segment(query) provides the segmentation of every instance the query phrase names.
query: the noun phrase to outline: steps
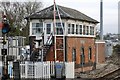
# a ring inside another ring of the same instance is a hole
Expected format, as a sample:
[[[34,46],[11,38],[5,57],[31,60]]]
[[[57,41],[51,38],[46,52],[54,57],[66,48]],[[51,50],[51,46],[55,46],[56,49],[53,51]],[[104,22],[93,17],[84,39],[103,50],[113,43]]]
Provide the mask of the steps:
[[[44,45],[43,50],[43,60],[45,60],[46,56],[50,49],[52,45]]]
[[[45,60],[46,56],[50,49],[53,44],[53,34],[51,33],[48,39],[44,45],[43,46],[43,60]]]

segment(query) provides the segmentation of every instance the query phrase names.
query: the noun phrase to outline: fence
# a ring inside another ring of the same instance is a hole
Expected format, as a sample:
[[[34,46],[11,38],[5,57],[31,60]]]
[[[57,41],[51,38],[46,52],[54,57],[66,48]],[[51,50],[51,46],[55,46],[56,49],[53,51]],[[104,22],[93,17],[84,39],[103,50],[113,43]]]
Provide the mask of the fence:
[[[47,61],[45,62],[33,62],[35,63],[31,62],[24,62],[20,64],[20,70],[21,78],[49,78],[54,75],[55,75],[55,66],[54,68],[55,62],[51,61],[53,62]],[[66,78],[74,78],[74,62],[65,62],[65,74]],[[11,77],[13,77],[11,73],[10,76]],[[9,70],[11,71],[10,68]]]
[[[30,62],[26,62],[21,64],[20,63],[21,69],[21,78],[50,78],[50,62],[35,62],[37,63]]]

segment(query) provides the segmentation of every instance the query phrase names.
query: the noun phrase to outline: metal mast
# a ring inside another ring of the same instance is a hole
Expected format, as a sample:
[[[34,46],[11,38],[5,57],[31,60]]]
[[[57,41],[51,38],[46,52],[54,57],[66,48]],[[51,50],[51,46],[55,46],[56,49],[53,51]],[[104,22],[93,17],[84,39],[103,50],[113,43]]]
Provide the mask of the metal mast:
[[[103,0],[101,0],[100,3],[100,40],[103,40]]]
[[[57,53],[56,44],[56,10],[57,8],[57,13],[60,20],[61,25],[63,32],[63,52],[64,56],[63,54],[64,58],[64,62],[65,60],[65,28],[63,26],[62,21],[58,7],[55,2],[55,0],[54,1],[54,43],[55,55],[55,62],[57,59],[57,55],[56,51]]]
[[[54,51],[55,53],[54,52],[55,58],[55,62],[57,60],[56,47],[56,9],[55,4],[55,0],[54,1],[54,24],[53,25],[54,29],[53,27],[54,31]]]
[[[57,5],[56,4],[58,14],[60,21],[63,32],[63,52],[64,60],[65,62],[65,56],[66,58],[65,53],[65,27],[63,27],[62,19],[61,18],[59,10]]]

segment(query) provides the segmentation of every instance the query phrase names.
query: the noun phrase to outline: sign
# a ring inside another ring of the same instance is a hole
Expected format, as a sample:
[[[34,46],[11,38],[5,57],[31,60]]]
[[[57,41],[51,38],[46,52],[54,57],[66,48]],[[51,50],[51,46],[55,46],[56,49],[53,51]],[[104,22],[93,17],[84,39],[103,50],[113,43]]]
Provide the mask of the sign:
[[[7,49],[1,49],[2,55],[7,55]]]

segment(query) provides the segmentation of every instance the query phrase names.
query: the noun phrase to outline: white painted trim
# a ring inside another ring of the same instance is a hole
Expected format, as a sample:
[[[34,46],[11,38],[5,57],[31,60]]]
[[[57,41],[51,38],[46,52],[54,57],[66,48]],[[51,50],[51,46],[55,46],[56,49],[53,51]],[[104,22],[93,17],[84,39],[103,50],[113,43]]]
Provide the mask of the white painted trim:
[[[96,40],[95,43],[105,43],[105,41],[103,40]]]
[[[79,35],[73,34],[69,34],[66,36],[70,36],[79,37],[95,37],[95,35]]]
[[[63,19],[63,21],[65,29],[65,34],[66,36],[70,36],[83,37],[95,37],[96,35],[95,36],[96,30],[96,25],[92,23],[85,22],[79,21],[69,20]],[[30,27],[29,36],[37,36],[40,37],[41,35],[42,34],[37,34],[39,35],[35,34],[33,35],[32,32],[32,23],[36,23],[39,22],[39,19],[34,19],[36,20],[31,20],[30,23]],[[53,24],[53,20],[51,19],[45,19],[43,22],[43,32],[47,31],[46,30],[45,28],[47,23],[50,23],[51,25],[51,32],[53,32],[52,29]],[[85,25],[89,26],[89,35],[84,35],[83,32],[83,25]],[[74,31],[75,33],[73,34],[68,34],[68,24],[71,24],[70,31],[71,33],[72,31],[72,24],[74,24]],[[78,26],[78,32],[80,32],[80,27],[79,26],[82,25],[82,34],[77,33],[79,34],[74,34],[76,33],[76,26],[77,24]],[[90,35],[90,26],[94,27],[94,35]],[[56,21],[56,22],[60,22],[57,18]],[[64,36],[62,35],[55,35],[58,36]]]

